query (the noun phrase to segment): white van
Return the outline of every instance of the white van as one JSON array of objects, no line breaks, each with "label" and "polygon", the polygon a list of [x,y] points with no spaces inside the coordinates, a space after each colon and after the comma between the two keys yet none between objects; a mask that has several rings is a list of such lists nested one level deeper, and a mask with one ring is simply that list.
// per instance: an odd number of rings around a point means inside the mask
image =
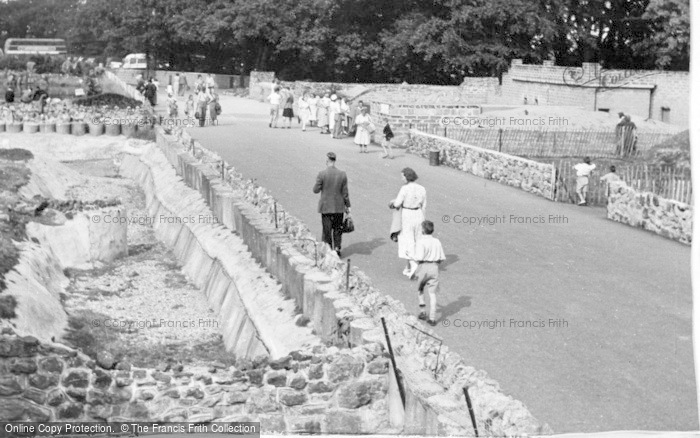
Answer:
[{"label": "white van", "polygon": [[128,54],[124,59],[121,68],[126,69],[147,69],[147,59],[146,54],[140,53],[135,54]]}]

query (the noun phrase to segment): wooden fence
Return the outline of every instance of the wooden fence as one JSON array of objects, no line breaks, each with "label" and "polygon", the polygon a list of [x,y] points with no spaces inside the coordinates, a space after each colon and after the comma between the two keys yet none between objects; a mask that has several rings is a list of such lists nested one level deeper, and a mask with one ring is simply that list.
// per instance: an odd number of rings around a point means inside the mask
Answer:
[{"label": "wooden fence", "polygon": [[612,158],[632,157],[671,137],[674,134],[650,132],[639,133],[636,129],[626,128],[617,134],[614,129],[607,131],[581,130],[574,131],[562,130],[537,130],[502,128],[465,128],[457,126],[443,126],[435,124],[419,124],[411,127],[424,132],[441,136],[483,148],[529,158],[564,158],[571,157]]},{"label": "wooden fence", "polygon": [[[692,188],[690,171],[678,169],[672,167],[648,165],[622,165],[616,165],[616,173],[626,183],[637,190],[650,192],[667,199],[671,199],[688,204],[692,203]],[[577,203],[578,199],[576,192],[576,172],[572,167],[580,160],[558,160],[554,163],[557,170],[557,187],[555,195],[555,201]],[[609,166],[602,163],[595,163],[599,166],[589,178],[588,204],[603,206],[607,204],[607,188],[605,182],[601,181],[600,177],[608,172]]]}]

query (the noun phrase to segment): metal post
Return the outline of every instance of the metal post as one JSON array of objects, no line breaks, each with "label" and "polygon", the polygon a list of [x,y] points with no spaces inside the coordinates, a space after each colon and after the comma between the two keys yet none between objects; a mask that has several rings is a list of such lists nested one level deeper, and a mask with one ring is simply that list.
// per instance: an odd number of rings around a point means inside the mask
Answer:
[{"label": "metal post", "polygon": [[224,162],[222,159],[221,164],[221,179],[224,180],[225,180],[225,173]]},{"label": "metal post", "polygon": [[444,128],[444,135],[443,135],[446,139],[447,137],[447,124]]},{"label": "metal post", "polygon": [[499,128],[499,136],[498,134],[499,147],[498,151],[501,152],[502,150],[502,137],[503,129],[501,128]]},{"label": "metal post", "polygon": [[405,408],[406,402],[405,394],[402,382],[400,379],[399,372],[396,366],[396,362],[386,324],[384,316],[381,320],[389,352],[390,358],[394,372],[394,374],[397,384],[402,401],[403,408]]},{"label": "metal post", "polygon": [[347,260],[346,273],[346,291],[349,291],[349,283],[350,273],[351,259],[348,258]]},{"label": "metal post", "polygon": [[479,437],[478,430],[472,405],[468,391],[468,387],[463,387],[463,392],[464,392],[470,416],[474,431],[476,437]]}]

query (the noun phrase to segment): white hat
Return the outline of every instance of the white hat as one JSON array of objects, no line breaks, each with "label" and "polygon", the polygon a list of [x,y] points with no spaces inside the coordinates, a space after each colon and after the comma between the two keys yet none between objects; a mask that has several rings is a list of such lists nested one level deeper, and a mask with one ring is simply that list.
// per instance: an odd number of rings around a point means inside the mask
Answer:
[{"label": "white hat", "polygon": [[337,99],[337,95],[336,94],[332,94],[330,97],[331,100],[334,101]]}]

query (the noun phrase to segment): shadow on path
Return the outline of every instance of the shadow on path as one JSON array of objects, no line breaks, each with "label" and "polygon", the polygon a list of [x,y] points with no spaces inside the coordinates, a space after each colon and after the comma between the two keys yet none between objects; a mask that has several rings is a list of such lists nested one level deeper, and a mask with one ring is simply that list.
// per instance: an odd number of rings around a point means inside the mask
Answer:
[{"label": "shadow on path", "polygon": [[344,259],[352,255],[360,254],[361,255],[371,255],[375,249],[384,245],[387,243],[387,239],[383,238],[375,238],[371,240],[363,242],[357,242],[350,245],[344,248],[342,252]]},{"label": "shadow on path", "polygon": [[[437,308],[437,312],[439,316],[438,320],[445,319],[457,314],[464,308],[470,307],[472,298],[471,296],[460,296],[458,299],[449,303],[442,305],[438,303]],[[438,302],[439,300],[439,291],[438,293]]]},{"label": "shadow on path", "polygon": [[446,260],[441,263],[440,262],[439,269],[441,271],[447,271],[446,267],[450,265],[459,261],[459,256],[455,254],[446,254]]}]

